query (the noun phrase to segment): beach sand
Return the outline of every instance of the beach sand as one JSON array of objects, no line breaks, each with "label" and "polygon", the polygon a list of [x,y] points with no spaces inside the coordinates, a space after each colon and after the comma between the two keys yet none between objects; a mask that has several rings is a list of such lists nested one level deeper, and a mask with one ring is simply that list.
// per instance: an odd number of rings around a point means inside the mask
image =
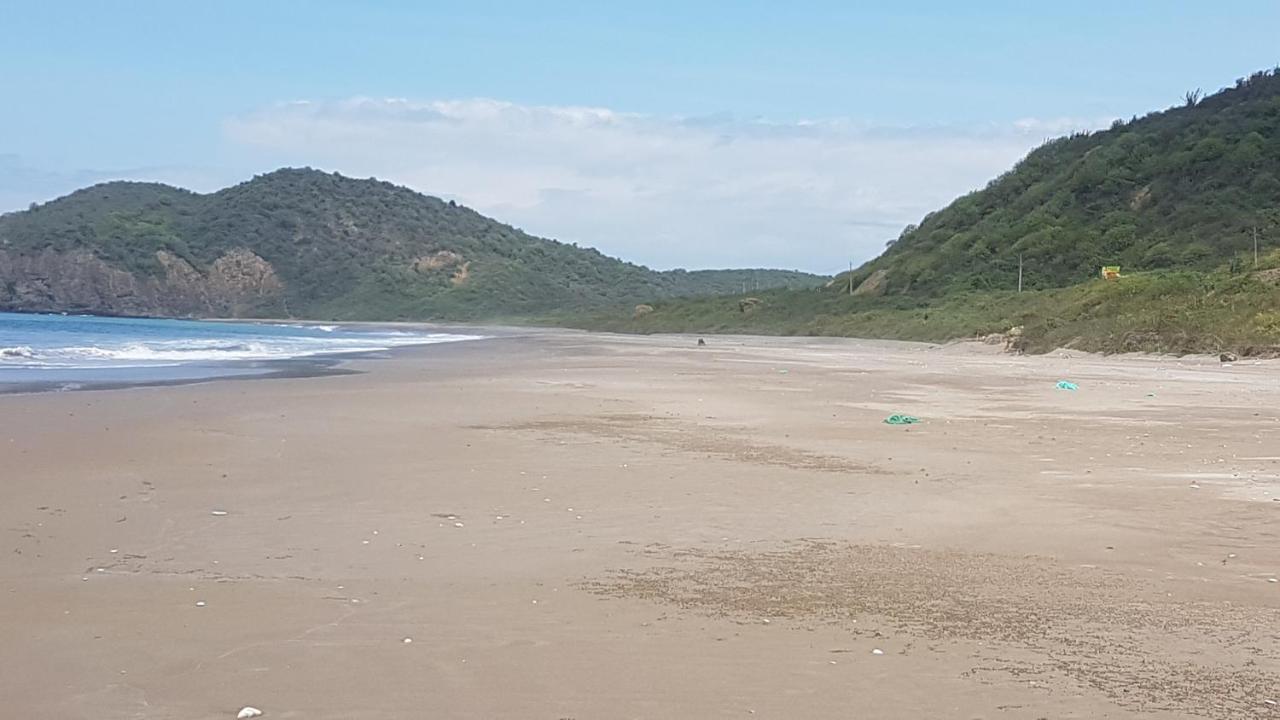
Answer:
[{"label": "beach sand", "polygon": [[[1280,400],[1280,365],[1169,358],[1009,357],[972,343],[945,347],[862,341],[720,337],[613,337],[557,331],[418,349],[347,363],[356,374],[0,397],[0,700],[5,718],[231,718],[247,704],[273,718],[911,718],[1280,718]],[[920,416],[918,426],[885,425],[891,412]]]}]

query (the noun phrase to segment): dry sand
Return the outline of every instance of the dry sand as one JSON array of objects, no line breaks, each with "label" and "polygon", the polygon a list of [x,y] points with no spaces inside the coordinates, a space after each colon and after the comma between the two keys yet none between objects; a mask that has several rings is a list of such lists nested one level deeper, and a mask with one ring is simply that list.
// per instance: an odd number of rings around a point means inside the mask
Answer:
[{"label": "dry sand", "polygon": [[[554,332],[417,350],[349,363],[360,374],[0,397],[0,696],[4,718],[230,718],[248,704],[275,718],[1026,718],[1280,718],[1280,365],[1149,358],[1004,357],[984,347],[718,337],[699,350],[690,337],[629,338]],[[895,428],[880,422],[893,411],[919,415],[922,425]],[[1076,393],[1054,389],[1059,378],[1080,383]]]}]

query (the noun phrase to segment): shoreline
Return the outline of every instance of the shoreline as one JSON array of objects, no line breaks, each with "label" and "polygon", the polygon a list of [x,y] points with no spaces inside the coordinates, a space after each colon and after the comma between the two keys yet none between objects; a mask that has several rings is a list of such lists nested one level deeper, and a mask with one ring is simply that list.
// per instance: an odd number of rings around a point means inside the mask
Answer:
[{"label": "shoreline", "polygon": [[[594,338],[619,342],[671,341],[674,347],[696,347],[694,340],[710,337],[714,347],[721,349],[753,345],[785,347],[790,345],[843,346],[853,349],[894,349],[909,352],[960,352],[1016,360],[1017,356],[1007,355],[974,338],[938,343],[923,341],[827,336],[781,336],[773,335],[673,333],[637,334],[562,328],[468,325],[450,326],[412,322],[394,323],[351,321],[345,325],[372,329],[407,328],[426,330],[445,329],[477,335],[468,339],[398,346],[379,350],[327,353],[319,355],[265,360],[233,360],[159,366],[134,366],[119,368],[57,368],[31,370],[41,372],[136,374],[195,371],[178,377],[142,377],[134,379],[70,379],[26,381],[0,380],[0,395],[114,390],[178,386],[240,380],[298,379],[363,373],[369,370],[352,368],[353,363],[391,359],[423,353],[436,353],[459,346],[537,336]],[[1062,349],[1023,358],[1029,359],[1061,357],[1106,360],[1122,363],[1150,363],[1210,367],[1232,367],[1212,355],[1180,355],[1153,353],[1102,354]],[[1271,359],[1244,358],[1238,364],[1254,366],[1273,364]],[[208,320],[212,322],[244,322],[237,320]],[[12,367],[14,373],[28,371]]]},{"label": "shoreline", "polygon": [[[0,366],[0,395],[168,386],[211,382],[230,379],[273,379],[297,377],[313,377],[354,372],[345,366],[354,360],[392,354],[405,350],[476,342],[515,334],[515,329],[498,326],[457,325],[446,328],[442,325],[422,323],[332,323],[367,331],[411,329],[434,335],[456,333],[468,336],[443,341],[433,340],[369,350],[324,352],[280,358],[176,361],[164,364],[141,364],[66,366]],[[257,321],[211,319],[206,322],[244,325],[281,326],[280,321],[269,320]]]},{"label": "shoreline", "polygon": [[[0,381],[0,396],[68,392],[115,390],[135,388],[169,387],[216,382],[226,380],[263,380],[287,378],[302,378],[346,374],[351,371],[339,367],[346,361],[367,353],[351,353],[348,357],[302,358],[256,361],[229,361],[219,364],[202,365],[198,364],[123,368],[97,368],[84,372],[98,375],[92,379],[69,378],[60,380]],[[102,379],[102,375],[149,375],[132,379]],[[177,371],[177,377],[155,377],[156,371]],[[66,369],[67,374],[73,375],[85,369]]]}]

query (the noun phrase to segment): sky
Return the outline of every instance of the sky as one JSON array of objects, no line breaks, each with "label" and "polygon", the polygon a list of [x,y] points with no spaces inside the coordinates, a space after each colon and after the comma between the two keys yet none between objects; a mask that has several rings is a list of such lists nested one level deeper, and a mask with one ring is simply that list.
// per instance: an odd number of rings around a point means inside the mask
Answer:
[{"label": "sky", "polygon": [[868,3],[846,2],[453,2],[285,0],[0,2],[0,212],[24,208],[92,183],[115,179],[155,180],[207,193],[282,166],[305,166],[391,181],[462,203],[534,234],[596,247],[609,254],[658,268],[783,267],[830,273],[871,258],[907,224],[990,181],[1044,140],[1178,104],[1189,89],[1212,92],[1247,74],[1280,65],[1280,2],[918,2]]}]

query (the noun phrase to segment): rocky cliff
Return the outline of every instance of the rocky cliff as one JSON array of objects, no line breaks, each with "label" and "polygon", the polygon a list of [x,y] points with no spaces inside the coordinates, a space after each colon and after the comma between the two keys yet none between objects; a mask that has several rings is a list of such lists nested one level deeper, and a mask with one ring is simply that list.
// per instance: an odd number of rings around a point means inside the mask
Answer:
[{"label": "rocky cliff", "polygon": [[0,309],[32,312],[89,312],[105,314],[225,317],[284,315],[283,286],[271,265],[243,247],[220,256],[204,273],[170,251],[156,251],[155,259],[161,271],[154,274],[138,274],[114,267],[85,249],[62,253],[51,249],[30,256],[0,249]]}]

